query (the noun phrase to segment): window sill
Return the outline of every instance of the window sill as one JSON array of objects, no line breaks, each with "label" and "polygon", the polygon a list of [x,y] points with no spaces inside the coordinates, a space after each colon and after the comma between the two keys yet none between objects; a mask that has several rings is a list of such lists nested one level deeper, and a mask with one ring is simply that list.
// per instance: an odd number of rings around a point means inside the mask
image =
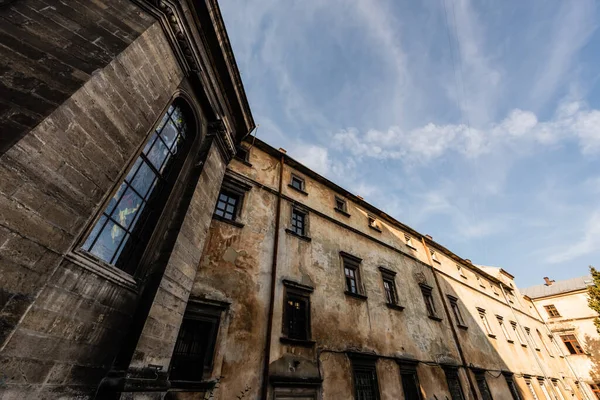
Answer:
[{"label": "window sill", "polygon": [[417,251],[419,250],[415,247],[411,245],[407,244],[406,245],[406,246],[415,251]]},{"label": "window sill", "polygon": [[386,306],[391,309],[393,309],[399,311],[403,311],[405,307],[401,306],[397,304],[386,303]]},{"label": "window sill", "polygon": [[375,226],[371,225],[369,225],[369,229],[370,228],[380,233],[383,231],[381,229]]},{"label": "window sill", "polygon": [[300,239],[309,242],[311,242],[312,239],[310,237],[301,235],[289,229],[285,229],[286,233],[287,233]]},{"label": "window sill", "polygon": [[541,349],[537,348],[535,350],[539,352],[541,352]]},{"label": "window sill", "polygon": [[360,294],[358,293],[354,293],[347,290],[343,293],[348,296],[363,300],[367,300],[368,297],[365,295]]},{"label": "window sill", "polygon": [[478,285],[483,289],[486,289],[486,286],[482,285]]},{"label": "window sill", "polygon": [[507,338],[507,342],[513,344],[514,344],[514,340],[508,339]]},{"label": "window sill", "polygon": [[138,289],[138,285],[133,276],[114,266],[103,263],[101,261],[97,261],[90,256],[78,252],[76,253],[69,253],[65,255],[66,259],[74,264],[108,280],[137,294]]},{"label": "window sill", "polygon": [[437,316],[433,316],[429,315],[428,318],[438,322],[442,321],[442,318]]},{"label": "window sill", "polygon": [[295,191],[296,191],[306,196],[308,196],[309,193],[301,189],[299,189],[290,184],[288,184],[288,188],[289,187]]},{"label": "window sill", "polygon": [[226,223],[239,228],[243,228],[245,225],[242,223],[238,222],[234,220],[230,220],[220,216],[216,214],[213,214],[213,219]]},{"label": "window sill", "polygon": [[462,274],[460,274],[461,277],[465,279],[468,279],[466,275]]},{"label": "window sill", "polygon": [[280,337],[280,342],[286,344],[287,344],[304,347],[314,347],[316,343],[314,340],[296,339],[291,338],[283,336]]},{"label": "window sill", "polygon": [[460,324],[457,324],[457,327],[464,330],[468,330],[468,326]]},{"label": "window sill", "polygon": [[351,215],[347,212],[343,210],[336,207],[334,207],[334,210],[338,213],[344,215],[346,217],[350,217]]},{"label": "window sill", "polygon": [[528,346],[525,344],[521,344],[522,347],[526,348]]},{"label": "window sill", "polygon": [[498,337],[496,335],[492,334],[487,334],[488,337],[496,339]]},{"label": "window sill", "polygon": [[253,165],[251,163],[244,159],[236,156],[235,155],[234,159],[249,167],[253,167]]},{"label": "window sill", "polygon": [[440,261],[436,259],[432,259],[435,263],[440,264],[441,264],[441,261]]}]

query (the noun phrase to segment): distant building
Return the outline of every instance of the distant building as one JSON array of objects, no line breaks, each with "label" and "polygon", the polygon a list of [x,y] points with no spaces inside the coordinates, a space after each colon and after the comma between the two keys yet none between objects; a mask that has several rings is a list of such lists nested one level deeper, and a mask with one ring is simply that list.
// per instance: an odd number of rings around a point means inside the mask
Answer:
[{"label": "distant building", "polygon": [[556,282],[546,277],[544,279],[546,283],[524,289],[523,293],[530,298],[541,316],[562,345],[570,364],[571,364],[578,379],[584,383],[583,388],[594,398],[600,398],[600,337],[594,324],[594,320],[599,314],[588,306],[587,287],[594,283],[590,275]]}]

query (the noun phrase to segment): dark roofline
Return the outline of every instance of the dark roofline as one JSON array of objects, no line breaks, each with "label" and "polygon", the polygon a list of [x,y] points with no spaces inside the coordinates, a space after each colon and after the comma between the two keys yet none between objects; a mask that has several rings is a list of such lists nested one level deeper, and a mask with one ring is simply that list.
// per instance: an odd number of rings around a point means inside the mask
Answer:
[{"label": "dark roofline", "polygon": [[258,148],[278,159],[283,156],[285,163],[314,180],[332,189],[336,192],[351,200],[379,218],[424,241],[431,247],[478,274],[495,283],[505,285],[502,281],[495,277],[478,268],[474,265],[431,239],[392,217],[386,213],[357,196],[314,171],[292,158],[288,155],[276,149],[267,143],[255,137],[250,138],[246,138],[246,141],[253,146]]}]

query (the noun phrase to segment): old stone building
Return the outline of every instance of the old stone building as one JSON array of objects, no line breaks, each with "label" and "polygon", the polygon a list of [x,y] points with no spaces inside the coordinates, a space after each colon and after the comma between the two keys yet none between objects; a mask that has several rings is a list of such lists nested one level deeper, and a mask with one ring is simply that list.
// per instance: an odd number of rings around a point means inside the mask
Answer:
[{"label": "old stone building", "polygon": [[577,376],[565,352],[528,299],[520,295],[511,275],[502,269],[474,265],[288,157],[286,153],[248,135],[255,127],[216,0],[18,0],[0,3],[0,399],[160,399],[455,399],[582,399]]},{"label": "old stone building", "polygon": [[111,398],[141,396],[161,397],[170,390],[172,397],[182,396],[189,388],[169,378],[169,367],[227,163],[235,153],[235,145],[254,128],[254,124],[216,0],[75,0],[71,1],[21,0],[0,1],[0,399]]},{"label": "old stone building", "polygon": [[545,283],[524,289],[524,294],[532,300],[538,313],[544,320],[549,328],[565,347],[565,354],[573,368],[575,375],[582,383],[582,389],[586,391],[590,398],[596,399],[600,397],[600,336],[594,324],[594,319],[599,315],[588,306],[588,286],[594,283],[591,276],[584,276],[556,282],[545,277]]}]

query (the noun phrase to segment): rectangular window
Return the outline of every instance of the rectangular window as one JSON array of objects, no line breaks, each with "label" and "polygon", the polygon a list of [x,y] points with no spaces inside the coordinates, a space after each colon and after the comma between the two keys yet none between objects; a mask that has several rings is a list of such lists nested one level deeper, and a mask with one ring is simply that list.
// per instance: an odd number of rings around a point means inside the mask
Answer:
[{"label": "rectangular window", "polygon": [[461,265],[457,264],[456,263],[457,270],[460,276],[464,278],[467,278],[463,270],[463,267]]},{"label": "rectangular window", "polygon": [[304,191],[304,180],[301,178],[297,176],[292,174],[291,179],[290,186],[295,189],[300,191]]},{"label": "rectangular window", "polygon": [[529,340],[534,346],[534,348],[538,351],[540,351],[539,345],[535,339],[531,334],[530,328],[526,327],[524,327],[524,329]]},{"label": "rectangular window", "polygon": [[416,368],[416,364],[412,363],[400,362],[399,364],[400,370],[402,387],[404,395],[404,400],[420,400],[422,399],[419,381]]},{"label": "rectangular window", "polygon": [[570,354],[574,355],[579,354],[585,354],[585,353],[574,334],[570,334],[566,335],[562,335],[561,338],[568,350]]},{"label": "rectangular window", "polygon": [[544,381],[543,379],[538,379],[538,382],[544,396],[546,400],[552,400],[550,396]]},{"label": "rectangular window", "polygon": [[555,394],[556,392],[558,396],[558,400],[565,400],[565,398],[559,385],[558,380],[554,379],[552,380],[552,384],[554,388]]},{"label": "rectangular window", "polygon": [[483,400],[493,400],[492,396],[485,378],[485,372],[478,372],[475,377],[476,379],[477,385]]},{"label": "rectangular window", "polygon": [[513,290],[508,288],[505,288],[506,293],[508,298],[508,300],[510,303],[514,303],[515,302],[515,298]]},{"label": "rectangular window", "polygon": [[213,364],[214,352],[222,309],[215,309],[208,307],[205,309],[198,309],[194,308],[187,310],[180,328],[174,350],[171,362],[170,379],[176,381],[200,381],[210,373]]},{"label": "rectangular window", "polygon": [[485,287],[484,281],[481,278],[480,276],[475,277],[477,278],[477,283],[478,283],[480,287],[485,289],[486,285]]},{"label": "rectangular window", "polygon": [[306,224],[307,214],[293,207],[292,212],[291,231],[301,236],[306,236]]},{"label": "rectangular window", "polygon": [[513,375],[509,373],[503,373],[506,382],[508,387],[511,394],[512,400],[521,400],[521,397],[518,389],[514,381]]},{"label": "rectangular window", "polygon": [[525,343],[521,334],[520,333],[516,322],[512,321],[510,322],[511,326],[517,338],[522,346],[526,347],[526,343]]},{"label": "rectangular window", "polygon": [[499,296],[499,294],[500,294],[497,286],[496,285],[492,285],[493,291],[495,295]]},{"label": "rectangular window", "polygon": [[247,162],[249,157],[249,153],[247,149],[241,146],[240,145],[237,149],[235,157],[243,161],[245,161]]},{"label": "rectangular window", "polygon": [[600,399],[600,383],[595,383],[597,384],[590,384],[590,387],[593,393],[596,397],[598,399]]},{"label": "rectangular window", "polygon": [[554,305],[546,305],[544,307],[549,316],[549,317],[553,318],[562,316],[560,314]]},{"label": "rectangular window", "polygon": [[353,360],[352,361],[355,397],[356,400],[379,400],[379,393],[375,361]]},{"label": "rectangular window", "polygon": [[535,400],[539,400],[537,394],[536,394],[532,384],[531,381],[532,380],[526,379],[526,384],[531,394],[533,399]]},{"label": "rectangular window", "polygon": [[434,250],[430,250],[431,257],[434,262],[440,263],[440,261],[438,257],[436,252]]},{"label": "rectangular window", "polygon": [[458,304],[458,298],[455,297],[450,295],[447,295],[457,326],[466,328],[466,327],[460,308]]},{"label": "rectangular window", "polygon": [[432,293],[432,287],[425,284],[421,284],[421,290],[426,307],[427,313],[430,318],[436,319],[440,319],[436,314],[436,309]]},{"label": "rectangular window", "polygon": [[497,315],[496,317],[499,325],[507,341],[511,343],[514,343],[507,329],[502,316]]},{"label": "rectangular window", "polygon": [[240,196],[234,193],[226,191],[221,191],[217,203],[216,208],[214,213],[218,216],[226,220],[235,221],[237,216],[237,210],[239,202]]},{"label": "rectangular window", "polygon": [[345,213],[347,213],[347,204],[346,200],[336,196],[335,199],[335,206],[336,210],[341,211]]},{"label": "rectangular window", "polygon": [[413,249],[415,249],[411,236],[405,234],[405,242],[407,246]]},{"label": "rectangular window", "polygon": [[449,390],[451,396],[451,400],[464,400],[464,396],[460,382],[458,374],[458,370],[455,368],[445,368],[444,370],[446,377],[446,379]]},{"label": "rectangular window", "polygon": [[490,326],[488,321],[487,318],[485,310],[480,308],[477,308],[479,315],[486,332],[488,336],[492,337],[496,337],[493,333]]},{"label": "rectangular window", "polygon": [[289,339],[304,340],[309,340],[310,324],[310,300],[308,296],[291,292],[287,289],[286,294],[284,316],[284,333]]},{"label": "rectangular window", "polygon": [[362,260],[347,253],[341,252],[342,262],[344,270],[346,288],[346,292],[352,294],[362,294],[362,289],[360,279],[360,274],[359,267]]},{"label": "rectangular window", "polygon": [[547,346],[542,334],[541,333],[537,328],[536,331],[540,341],[546,350],[550,357],[554,357],[554,356],[550,348]]},{"label": "rectangular window", "polygon": [[378,223],[377,222],[376,218],[374,216],[368,215],[368,223],[369,227],[374,229],[378,231],[382,231],[381,230]]}]

